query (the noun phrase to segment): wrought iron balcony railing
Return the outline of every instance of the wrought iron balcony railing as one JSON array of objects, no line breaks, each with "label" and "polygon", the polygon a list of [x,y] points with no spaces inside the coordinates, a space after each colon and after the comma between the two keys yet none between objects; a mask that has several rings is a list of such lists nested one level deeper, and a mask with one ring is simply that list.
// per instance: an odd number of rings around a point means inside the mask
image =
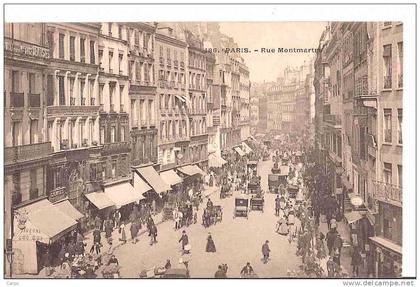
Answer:
[{"label": "wrought iron balcony railing", "polygon": [[373,181],[373,195],[375,199],[386,202],[399,204],[400,206],[402,203],[402,187],[398,186],[388,183],[377,181]]}]

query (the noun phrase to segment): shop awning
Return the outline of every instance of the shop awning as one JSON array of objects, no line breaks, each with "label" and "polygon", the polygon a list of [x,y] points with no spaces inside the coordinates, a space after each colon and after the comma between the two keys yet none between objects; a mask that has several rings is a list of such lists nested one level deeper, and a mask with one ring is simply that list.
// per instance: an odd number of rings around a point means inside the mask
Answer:
[{"label": "shop awning", "polygon": [[140,174],[147,182],[157,193],[160,193],[165,192],[171,190],[171,186],[164,181],[163,180],[152,166],[148,166],[146,167],[142,167],[137,169],[137,170]]},{"label": "shop awning", "polygon": [[399,254],[402,254],[402,246],[399,245],[391,241],[384,238],[375,236],[376,237],[369,237],[369,239],[373,241],[375,243],[381,246],[391,250]]},{"label": "shop awning", "polygon": [[54,206],[58,208],[61,212],[67,215],[76,221],[84,217],[84,215],[75,208],[68,200],[65,200],[54,204]]},{"label": "shop awning", "polygon": [[114,202],[103,192],[92,192],[94,193],[85,194],[85,197],[94,205],[100,210],[105,208],[110,207],[114,205]]},{"label": "shop awning", "polygon": [[[52,243],[71,230],[74,229],[77,224],[75,220],[62,212],[48,200],[44,199],[23,207],[16,210],[17,217],[15,217],[15,231],[14,233],[17,240],[30,240],[36,235],[37,240],[46,243]],[[37,235],[33,234],[20,238],[19,235],[27,231],[27,227],[29,227],[37,229]],[[24,228],[20,229],[21,222],[20,218],[22,218],[25,217],[26,219],[23,224]],[[50,242],[44,242],[48,240]]]},{"label": "shop awning", "polygon": [[239,147],[234,147],[234,149],[241,157],[245,155],[244,151]]},{"label": "shop awning", "polygon": [[356,211],[352,211],[350,212],[346,212],[344,215],[348,224],[351,224],[363,218],[363,216],[360,212]]},{"label": "shop awning", "polygon": [[244,141],[242,144],[242,150],[247,154],[251,153],[252,151],[252,150]]},{"label": "shop awning", "polygon": [[135,190],[141,193],[142,194],[151,190],[152,189],[141,177],[137,172],[134,172],[134,177],[133,175],[134,181],[134,186]]},{"label": "shop awning", "polygon": [[107,187],[105,187],[105,192],[106,196],[110,198],[110,200],[114,203],[117,208],[119,208],[123,206],[134,202],[138,202],[139,200],[144,199],[144,197],[140,191],[136,191],[134,187],[129,183],[128,182],[124,182],[124,183],[117,184]]},{"label": "shop awning", "polygon": [[170,185],[174,185],[182,183],[182,178],[178,176],[174,170],[169,170],[160,173],[160,177],[168,184]]},{"label": "shop awning", "polygon": [[203,171],[196,165],[187,165],[176,169],[179,171],[189,176],[192,176],[197,174],[204,175],[205,175],[204,171]]},{"label": "shop awning", "polygon": [[209,167],[214,167],[218,168],[223,166],[223,165],[227,163],[224,159],[214,153],[209,155],[209,163],[208,161]]}]

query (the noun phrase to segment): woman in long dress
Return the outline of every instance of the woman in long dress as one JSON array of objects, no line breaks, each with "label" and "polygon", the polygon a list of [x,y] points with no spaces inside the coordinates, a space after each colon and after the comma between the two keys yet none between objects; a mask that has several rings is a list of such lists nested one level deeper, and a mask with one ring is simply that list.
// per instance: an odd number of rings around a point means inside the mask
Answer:
[{"label": "woman in long dress", "polygon": [[287,235],[289,230],[289,228],[287,224],[287,220],[283,217],[280,221],[280,225],[278,231],[281,235]]},{"label": "woman in long dress", "polygon": [[209,234],[207,238],[206,252],[214,252],[212,253],[216,252],[216,249],[215,244],[210,233]]}]

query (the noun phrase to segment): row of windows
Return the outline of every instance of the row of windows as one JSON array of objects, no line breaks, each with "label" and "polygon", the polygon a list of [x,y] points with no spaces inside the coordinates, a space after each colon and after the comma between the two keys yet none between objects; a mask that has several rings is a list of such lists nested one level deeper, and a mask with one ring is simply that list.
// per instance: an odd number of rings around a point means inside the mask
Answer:
[{"label": "row of windows", "polygon": [[[81,37],[77,37],[78,41],[77,45],[79,49],[79,55],[77,60],[76,57],[76,36],[67,35],[63,33],[59,33],[59,53],[58,58],[62,59],[66,59],[72,61],[77,61],[83,63],[88,63],[95,64],[95,50],[96,42],[93,40],[88,41],[86,38]],[[54,34],[52,31],[48,31],[48,35],[47,36],[50,44],[50,48],[54,46]],[[68,57],[66,57],[65,52],[65,42],[68,41],[68,45],[69,49],[68,53]],[[87,48],[89,48],[89,60],[88,62],[87,55]]]}]

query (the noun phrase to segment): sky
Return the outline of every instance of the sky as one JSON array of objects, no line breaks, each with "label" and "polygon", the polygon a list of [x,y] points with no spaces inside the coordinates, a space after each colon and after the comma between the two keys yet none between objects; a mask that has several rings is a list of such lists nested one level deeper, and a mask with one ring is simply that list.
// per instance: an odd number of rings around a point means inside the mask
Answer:
[{"label": "sky", "polygon": [[[221,32],[232,37],[240,48],[250,48],[251,50],[265,48],[282,48],[317,48],[321,34],[327,24],[326,22],[220,22],[220,28]],[[252,82],[264,82],[275,81],[277,77],[281,76],[284,69],[288,66],[294,67],[302,65],[305,60],[315,57],[316,53],[269,53],[254,52],[250,53],[241,53],[250,71],[250,78]]]}]

